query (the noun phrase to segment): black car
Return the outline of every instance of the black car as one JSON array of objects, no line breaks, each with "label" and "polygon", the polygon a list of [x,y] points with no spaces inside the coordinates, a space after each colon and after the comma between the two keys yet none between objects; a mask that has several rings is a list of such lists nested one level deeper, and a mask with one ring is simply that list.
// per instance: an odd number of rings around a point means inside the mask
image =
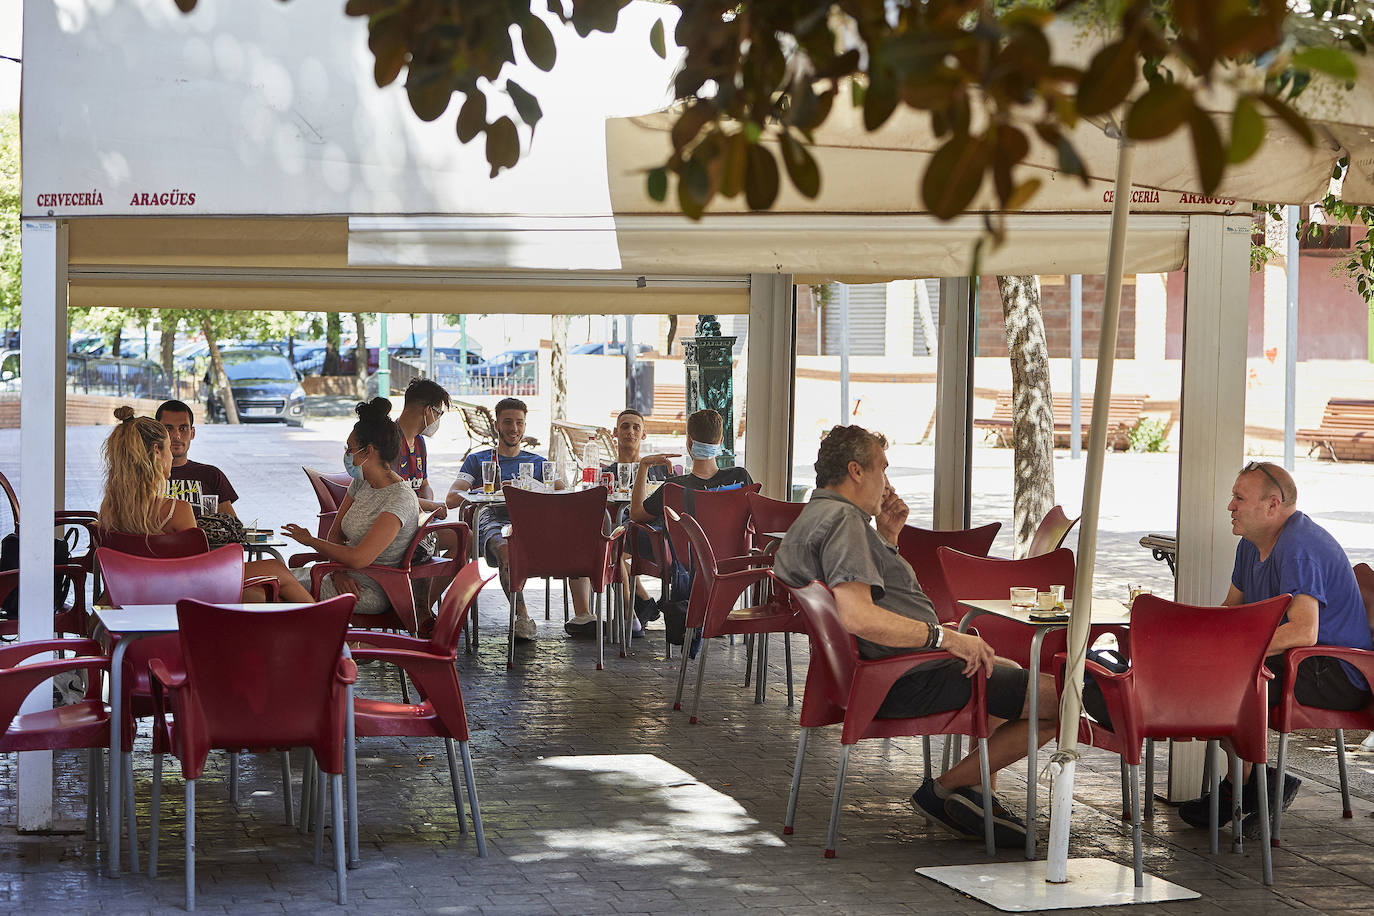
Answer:
[{"label": "black car", "polygon": [[[293,426],[300,426],[304,415],[305,394],[299,373],[283,355],[258,350],[226,350],[221,355],[241,422],[283,422]],[[203,381],[207,389],[207,411],[212,419],[223,419],[225,410],[208,371]]]}]

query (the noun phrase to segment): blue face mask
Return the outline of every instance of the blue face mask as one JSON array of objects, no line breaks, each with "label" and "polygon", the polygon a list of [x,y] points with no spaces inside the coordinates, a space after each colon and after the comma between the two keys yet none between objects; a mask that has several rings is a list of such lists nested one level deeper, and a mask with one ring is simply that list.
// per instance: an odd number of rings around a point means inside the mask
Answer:
[{"label": "blue face mask", "polygon": [[695,459],[711,459],[718,458],[723,452],[723,445],[693,442],[690,448],[690,455]]},{"label": "blue face mask", "polygon": [[361,480],[364,476],[361,468],[354,464],[352,454],[345,452],[343,456],[343,467],[346,473],[354,480]]}]

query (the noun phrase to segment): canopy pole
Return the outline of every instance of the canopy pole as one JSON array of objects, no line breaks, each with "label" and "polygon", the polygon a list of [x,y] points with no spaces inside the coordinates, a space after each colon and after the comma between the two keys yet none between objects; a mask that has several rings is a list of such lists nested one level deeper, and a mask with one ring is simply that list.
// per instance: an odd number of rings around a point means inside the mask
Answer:
[{"label": "canopy pole", "polygon": [[426,315],[426,345],[425,350],[426,372],[426,377],[434,380],[435,372],[434,335],[434,315],[431,313]]},{"label": "canopy pole", "polygon": [[1099,339],[1097,372],[1085,474],[1072,614],[1068,629],[1068,660],[1067,679],[1061,700],[1058,749],[1051,761],[1061,767],[1052,785],[1051,822],[1046,879],[1049,883],[1067,883],[1067,860],[1083,677],[1091,616],[1093,575],[1109,409],[1120,308],[1127,223],[1129,212],[1133,148],[1118,126],[1118,159],[1109,243],[1105,293]]},{"label": "canopy pole", "polygon": [[1074,460],[1080,459],[1081,445],[1081,394],[1082,328],[1082,275],[1074,274],[1070,276],[1070,338],[1071,360],[1071,405],[1070,428],[1070,457]]},{"label": "canopy pole", "polygon": [[1298,317],[1300,247],[1298,237],[1299,207],[1290,205],[1287,209],[1286,279],[1287,285],[1285,351],[1285,397],[1283,466],[1291,472],[1295,465],[1295,449],[1296,419],[1295,414]]},{"label": "canopy pole", "polygon": [[839,309],[840,341],[840,409],[838,425],[850,425],[851,413],[849,395],[850,369],[850,305],[848,284],[840,283],[837,286],[837,304]]},{"label": "canopy pole", "polygon": [[[378,395],[389,399],[391,396],[389,358],[388,329],[388,314],[380,313],[378,350],[379,348],[378,367]],[[366,360],[366,353],[361,357]]]}]

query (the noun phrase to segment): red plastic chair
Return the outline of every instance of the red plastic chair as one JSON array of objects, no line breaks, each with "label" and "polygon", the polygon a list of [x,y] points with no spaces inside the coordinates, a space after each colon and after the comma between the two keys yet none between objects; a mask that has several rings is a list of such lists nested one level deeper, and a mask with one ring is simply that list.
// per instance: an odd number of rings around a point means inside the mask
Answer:
[{"label": "red plastic chair", "polygon": [[204,532],[197,527],[168,534],[147,535],[122,533],[99,527],[95,531],[95,541],[98,547],[106,547],[122,553],[148,557],[173,558],[190,556],[207,552],[209,545]]},{"label": "red plastic chair", "polygon": [[[86,639],[56,639],[0,646],[0,753],[39,750],[87,749],[88,774],[86,830],[89,838],[103,833],[104,809],[103,749],[109,747],[110,711],[102,699],[102,672],[108,672],[109,661],[98,642]],[[25,714],[19,712],[22,702],[36,689],[48,689],[46,682],[56,676],[77,670],[87,672],[87,688],[84,698],[76,703]],[[74,653],[69,657],[28,661],[34,657],[54,652]]]},{"label": "red plastic chair", "polygon": [[718,558],[748,555],[751,551],[752,545],[750,523],[751,513],[749,496],[758,494],[762,484],[756,483],[733,489],[693,492],[687,514],[697,521]]},{"label": "red plastic chair", "polygon": [[359,737],[433,737],[445,740],[452,790],[461,834],[467,832],[462,796],[459,786],[455,740],[460,751],[479,858],[486,856],[485,839],[468,745],[469,733],[462,693],[455,666],[459,640],[467,616],[490,576],[483,580],[477,560],[464,566],[446,593],[430,640],[364,631],[350,631],[349,638],[368,644],[353,651],[355,661],[380,660],[402,667],[415,683],[423,701],[417,704],[401,704],[362,698],[355,699],[355,734]]},{"label": "red plastic chair", "polygon": [[326,474],[313,468],[302,466],[302,470],[306,475],[318,500],[320,511],[318,515],[317,537],[326,538],[339,507],[342,503],[351,479],[347,474]]},{"label": "red plastic chair", "polygon": [[971,556],[986,558],[1001,527],[1000,521],[973,529],[931,530],[909,525],[904,525],[898,536],[898,552],[911,566],[922,589],[933,604],[942,624],[957,624],[962,616],[948,594],[943,577],[939,572],[937,554],[940,547],[947,547]]},{"label": "red plastic chair", "polygon": [[[54,572],[69,581],[73,598],[71,606],[54,612],[53,629],[55,634],[70,634],[83,638],[90,633],[90,619],[86,604],[85,584],[86,570],[82,565],[74,564],[55,565]],[[0,602],[4,602],[19,585],[19,569],[0,571]],[[18,637],[18,618],[0,620],[0,636],[13,639]]]},{"label": "red plastic chair", "polygon": [[[507,666],[513,668],[516,598],[529,578],[589,578],[596,599],[598,671],[604,668],[602,595],[618,576],[617,560],[623,529],[618,529],[608,536],[603,531],[608,490],[600,486],[569,493],[544,493],[527,491],[507,484],[504,488],[506,510],[511,520],[507,542],[509,566],[510,607]],[[623,656],[628,646],[629,628],[618,587],[607,604],[613,602],[616,610]]]},{"label": "red plastic chair", "polygon": [[1038,557],[1052,552],[1060,548],[1068,534],[1077,522],[1078,518],[1069,519],[1060,505],[1055,505],[1047,513],[1037,528],[1028,547],[1027,557]]},{"label": "red plastic chair", "polygon": [[[342,786],[347,687],[356,681],[356,665],[342,655],[347,624],[356,598],[350,594],[316,604],[269,610],[236,610],[187,599],[177,603],[178,635],[186,671],[174,673],[158,658],[149,663],[153,686],[155,741],[178,757],[185,782],[186,906],[192,910],[195,900],[195,788],[210,749],[311,747],[320,770],[331,775],[337,903],[346,903],[345,849]],[[154,760],[150,872],[156,872],[160,798],[161,753]],[[316,864],[322,852],[323,828],[316,831]]]},{"label": "red plastic chair", "polygon": [[[801,730],[783,831],[792,835],[807,739],[814,728],[843,722],[842,747],[824,857],[834,857],[847,768],[853,745],[863,739],[947,734],[968,735],[979,740],[982,797],[991,798],[991,777],[987,754],[988,725],[985,698],[987,676],[972,677],[970,702],[958,710],[922,717],[895,719],[875,717],[892,685],[917,663],[954,658],[949,653],[938,651],[900,654],[879,659],[860,659],[856,640],[841,624],[832,592],[821,582],[813,582],[802,588],[794,588],[774,577],[798,609],[811,641],[811,652],[800,720]],[[991,804],[984,807],[985,844],[989,856],[995,853]]]},{"label": "red plastic chair", "polygon": [[[1282,697],[1272,711],[1270,727],[1280,733],[1277,758],[1277,785],[1282,787],[1286,768],[1289,735],[1292,731],[1310,729],[1334,729],[1342,799],[1342,817],[1348,819],[1353,817],[1349,791],[1344,729],[1374,729],[1374,701],[1359,710],[1341,711],[1301,705],[1294,697],[1296,667],[1305,659],[1311,657],[1330,657],[1344,661],[1359,671],[1369,683],[1374,684],[1374,652],[1346,647],[1313,646],[1289,649],[1285,654],[1285,672]],[[1353,567],[1368,619],[1374,612],[1374,569],[1363,562]],[[1279,846],[1282,808],[1282,791],[1276,793],[1273,811],[1273,846]]]},{"label": "red plastic chair", "polygon": [[[695,560],[693,582],[686,623],[688,632],[683,644],[688,645],[694,630],[701,630],[702,642],[698,657],[697,681],[689,723],[697,723],[708,649],[711,639],[717,636],[805,632],[804,623],[782,593],[771,593],[764,603],[740,609],[735,607],[743,594],[753,586],[770,580],[772,557],[757,554],[731,557],[717,560],[714,545],[706,536],[695,518],[666,509],[669,529],[679,528],[689,541]],[[680,665],[674,709],[680,709],[687,664]],[[792,693],[792,675],[789,652],[788,659],[789,699]]]},{"label": "red plastic chair", "polygon": [[753,538],[753,546],[761,548],[762,535],[771,532],[786,532],[807,505],[803,502],[790,502],[768,498],[755,491],[750,491],[747,496],[749,515],[749,523]]},{"label": "red plastic chair", "polygon": [[[1141,595],[1132,605],[1131,666],[1118,674],[1088,659],[1084,670],[1098,682],[1112,725],[1111,730],[1083,721],[1080,725],[1080,742],[1119,754],[1129,768],[1136,886],[1142,885],[1141,823],[1138,778],[1142,742],[1148,739],[1207,739],[1209,759],[1219,739],[1228,739],[1235,749],[1231,762],[1232,785],[1241,785],[1239,759],[1264,767],[1267,757],[1267,681],[1272,675],[1263,666],[1266,648],[1290,602],[1290,594],[1235,607],[1204,607],[1183,605],[1152,595]],[[1266,778],[1258,778],[1264,884],[1273,884]],[[1211,852],[1218,852],[1218,797],[1220,767],[1212,768]],[[1233,850],[1241,851],[1240,792],[1233,792]],[[1056,656],[1056,681],[1062,695],[1067,653]]]}]

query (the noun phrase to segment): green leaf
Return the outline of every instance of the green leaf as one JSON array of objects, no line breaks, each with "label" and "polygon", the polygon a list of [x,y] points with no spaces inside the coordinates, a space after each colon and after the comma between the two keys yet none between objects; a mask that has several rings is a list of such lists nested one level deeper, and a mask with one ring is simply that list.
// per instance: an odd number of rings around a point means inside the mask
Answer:
[{"label": "green leaf", "polygon": [[479,89],[475,87],[468,91],[465,102],[460,110],[456,125],[457,135],[461,143],[467,143],[487,128],[486,115],[487,105],[484,93]]},{"label": "green leaf", "polygon": [[1265,93],[1257,97],[1259,102],[1263,103],[1291,129],[1310,146],[1315,145],[1316,139],[1313,129],[1306,119],[1284,102],[1272,94]]},{"label": "green leaf", "polygon": [[512,99],[517,112],[526,125],[533,129],[542,116],[542,110],[535,96],[525,90],[513,80],[508,79],[506,83],[506,89]]},{"label": "green leaf", "polygon": [[1190,91],[1177,83],[1160,82],[1149,89],[1132,104],[1126,118],[1125,127],[1128,136],[1135,139],[1148,140],[1159,139],[1173,133],[1190,117],[1196,106]]},{"label": "green leaf", "polygon": [[931,159],[922,180],[922,194],[926,207],[940,219],[947,220],[964,212],[980,187],[989,161],[987,145],[980,138],[976,139],[962,133],[956,134],[937,151]]},{"label": "green leaf", "polygon": [[667,187],[667,173],[665,168],[658,167],[650,170],[647,177],[647,192],[652,199],[661,203],[666,199]]},{"label": "green leaf", "polygon": [[503,168],[510,168],[517,164],[520,153],[519,137],[515,124],[509,117],[504,116],[487,126],[486,157],[491,167],[490,177],[496,177]]},{"label": "green leaf", "polygon": [[1228,160],[1229,164],[1237,164],[1245,161],[1255,154],[1262,143],[1266,130],[1264,120],[1251,100],[1243,96],[1238,99],[1233,115]]},{"label": "green leaf", "polygon": [[556,48],[554,38],[551,31],[543,20],[536,16],[530,15],[520,23],[522,42],[526,54],[532,63],[541,70],[547,72],[553,68],[556,60]]},{"label": "green leaf", "polygon": [[175,0],[177,6],[182,13],[188,13],[194,10],[196,6],[196,0]]},{"label": "green leaf", "polygon": [[1219,185],[1223,172],[1226,159],[1226,153],[1218,131],[1210,116],[1203,110],[1195,108],[1189,119],[1197,168],[1203,193],[1209,196],[1213,194]]},{"label": "green leaf", "polygon": [[1138,70],[1134,43],[1123,40],[1111,43],[1099,51],[1093,58],[1079,83],[1076,106],[1079,113],[1088,116],[1106,113],[1124,101],[1134,84]]},{"label": "green leaf", "polygon": [[1031,178],[1017,186],[1002,202],[1005,210],[1021,210],[1039,190],[1042,185],[1041,179]]},{"label": "green leaf", "polygon": [[1357,71],[1354,63],[1346,53],[1336,48],[1322,47],[1311,47],[1296,51],[1292,58],[1293,65],[1300,68],[1320,72],[1345,81],[1356,81]]},{"label": "green leaf", "polygon": [[792,183],[805,197],[814,199],[820,191],[820,173],[815,160],[803,145],[787,133],[783,133],[780,137],[782,157]]},{"label": "green leaf", "polygon": [[[346,15],[357,17],[368,17],[391,9],[396,5],[394,0],[347,0],[344,11]],[[190,6],[195,6],[195,0],[189,0]],[[179,7],[186,0],[178,0]]]},{"label": "green leaf", "polygon": [[675,150],[680,152],[698,136],[704,126],[714,119],[715,111],[712,105],[704,101],[699,101],[681,113],[671,128],[671,138]]},{"label": "green leaf", "polygon": [[779,173],[772,155],[766,148],[758,145],[751,145],[748,150],[745,178],[745,190],[746,200],[751,210],[759,211],[770,209],[776,199],[779,189]]},{"label": "green leaf", "polygon": [[406,87],[409,102],[416,115],[424,121],[434,121],[442,115],[448,106],[452,93],[451,82],[439,78],[440,74],[433,72],[419,72],[413,67],[409,70]]},{"label": "green leaf", "polygon": [[863,104],[863,114],[865,130],[874,131],[881,127],[892,114],[899,100],[896,86],[890,79],[870,74],[870,83],[864,95]]},{"label": "green leaf", "polygon": [[654,52],[662,59],[666,59],[666,51],[664,29],[664,24],[662,20],[656,20],[650,31],[650,45]]},{"label": "green leaf", "polygon": [[744,132],[740,131],[729,137],[726,143],[722,158],[720,176],[720,191],[726,198],[732,198],[738,195],[745,185],[750,142]]}]

